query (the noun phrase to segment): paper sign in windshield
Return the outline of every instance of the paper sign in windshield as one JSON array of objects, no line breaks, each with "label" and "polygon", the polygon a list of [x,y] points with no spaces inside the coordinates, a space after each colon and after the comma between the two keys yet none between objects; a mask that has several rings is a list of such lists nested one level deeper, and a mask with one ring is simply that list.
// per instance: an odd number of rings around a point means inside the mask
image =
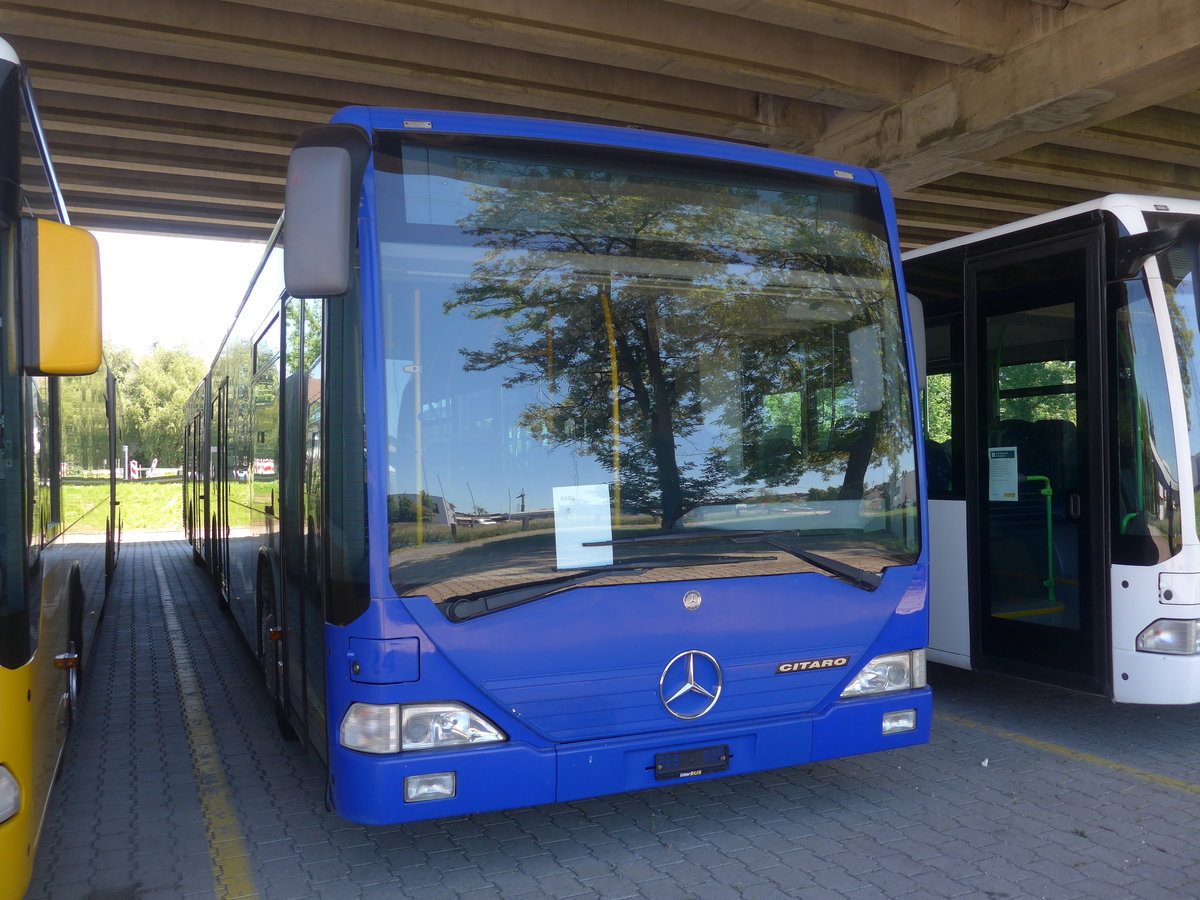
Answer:
[{"label": "paper sign in windshield", "polygon": [[614,562],[612,546],[581,546],[585,543],[607,542],[612,540],[612,533],[609,488],[607,484],[553,487],[553,496],[557,568],[568,569],[610,565]]},{"label": "paper sign in windshield", "polygon": [[1018,460],[1016,447],[993,447],[988,449],[989,459],[989,501],[1018,501]]}]

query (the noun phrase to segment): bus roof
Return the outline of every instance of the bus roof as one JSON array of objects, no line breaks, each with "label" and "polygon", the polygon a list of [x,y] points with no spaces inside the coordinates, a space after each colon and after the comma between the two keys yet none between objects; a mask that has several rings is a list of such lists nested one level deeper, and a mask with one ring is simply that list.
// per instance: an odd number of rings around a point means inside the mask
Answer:
[{"label": "bus roof", "polygon": [[916,259],[935,253],[1018,232],[1085,213],[1098,211],[1112,213],[1129,228],[1131,233],[1139,233],[1145,230],[1142,214],[1146,212],[1173,212],[1200,216],[1200,201],[1166,197],[1125,194],[1111,194],[1092,200],[943,242],[907,252],[902,257],[904,261]]},{"label": "bus roof", "polygon": [[629,127],[524,116],[414,109],[352,106],[337,111],[329,121],[357,124],[369,130],[448,133],[548,140],[566,143],[595,144],[749,164],[805,173],[843,183],[858,183],[889,190],[882,174],[874,170],[807,156],[795,151],[767,148],[744,143]]}]

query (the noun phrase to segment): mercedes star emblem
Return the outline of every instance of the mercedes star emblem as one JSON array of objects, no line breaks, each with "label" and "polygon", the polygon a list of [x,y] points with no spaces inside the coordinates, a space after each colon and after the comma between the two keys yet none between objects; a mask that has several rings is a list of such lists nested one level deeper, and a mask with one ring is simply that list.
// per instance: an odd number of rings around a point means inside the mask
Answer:
[{"label": "mercedes star emblem", "polygon": [[723,684],[722,670],[713,656],[701,650],[690,650],[679,654],[666,665],[660,678],[660,698],[667,711],[676,718],[687,720],[700,718],[710,711],[719,699]]}]

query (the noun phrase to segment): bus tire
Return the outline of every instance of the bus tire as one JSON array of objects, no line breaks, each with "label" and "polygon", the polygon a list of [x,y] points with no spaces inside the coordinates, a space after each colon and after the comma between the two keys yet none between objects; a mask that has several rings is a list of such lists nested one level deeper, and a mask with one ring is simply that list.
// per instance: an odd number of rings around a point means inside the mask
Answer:
[{"label": "bus tire", "polygon": [[260,557],[256,578],[258,621],[259,660],[275,712],[277,724],[280,734],[285,740],[296,740],[298,736],[291,723],[284,698],[286,687],[282,640],[273,640],[271,632],[281,623],[281,618],[273,568],[266,554]]},{"label": "bus tire", "polygon": [[82,687],[83,678],[84,644],[83,628],[85,599],[79,565],[77,561],[71,567],[68,584],[68,650],[77,656],[76,666],[67,670],[68,721],[73,723],[78,717],[79,693]]},{"label": "bus tire", "polygon": [[110,579],[115,567],[115,532],[111,518],[106,517],[105,534],[105,576],[106,582]]},{"label": "bus tire", "polygon": [[[229,601],[225,594],[221,562],[221,548],[217,539],[213,537],[208,541],[210,569],[216,584],[219,607],[223,612],[232,613]],[[217,520],[215,516],[211,519],[211,535],[217,535]]]}]

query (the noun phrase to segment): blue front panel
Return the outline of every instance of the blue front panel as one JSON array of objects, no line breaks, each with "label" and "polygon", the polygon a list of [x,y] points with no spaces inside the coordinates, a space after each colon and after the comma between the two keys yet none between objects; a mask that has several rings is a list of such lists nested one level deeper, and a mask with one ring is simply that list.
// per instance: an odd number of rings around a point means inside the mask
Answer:
[{"label": "blue front panel", "polygon": [[[533,603],[463,623],[451,623],[425,598],[404,600],[407,610],[455,669],[495,704],[550,741],[602,740],[631,734],[687,729],[694,724],[670,716],[661,703],[659,683],[665,666],[680,653],[696,649],[714,656],[725,674],[722,696],[703,723],[735,723],[774,715],[819,711],[870,656],[885,625],[897,633],[889,638],[886,650],[912,649],[926,644],[923,614],[892,617],[906,590],[923,591],[923,582],[910,587],[903,570],[889,570],[879,590],[866,592],[818,574],[573,589]],[[777,667],[796,660],[845,658],[845,666],[778,674]],[[689,590],[698,590],[704,599],[697,610],[686,609],[682,599]]]},{"label": "blue front panel", "polygon": [[[388,824],[557,802],[798,765],[820,760],[923,744],[930,738],[931,695],[928,689],[836,703],[822,715],[784,717],[732,727],[692,727],[685,732],[651,734],[628,738],[545,747],[529,742],[515,742],[459,751],[430,751],[376,758],[335,747],[331,755],[332,794],[336,810],[347,819],[368,824]],[[717,746],[728,749],[728,768],[719,772],[658,780],[653,767],[658,755]],[[452,799],[404,803],[404,779],[410,775],[455,772],[458,794]],[[881,725],[885,712],[916,709],[918,729],[895,735],[883,735]]]},{"label": "blue front panel", "polygon": [[[654,777],[656,756],[711,747],[728,747],[728,768],[683,779],[708,779],[927,742],[932,709],[928,689],[842,702],[836,698],[865,661],[881,653],[922,647],[925,642],[925,568],[889,570],[880,589],[864,592],[819,575],[647,585],[632,589],[584,588],[465,623],[451,624],[428,601],[374,601],[368,614],[348,628],[327,628],[332,794],[338,812],[351,820],[372,823],[398,822],[575,799],[678,782]],[[338,748],[339,720],[352,702],[401,703],[462,702],[488,718],[508,736],[508,742],[452,751],[425,751],[376,756]],[[725,684],[712,710],[697,720],[679,720],[666,711],[660,687],[666,665],[689,648],[709,652],[722,668]],[[392,684],[362,683],[366,633],[388,635],[384,646],[410,649],[419,645],[419,680]],[[404,803],[404,780],[407,776],[455,771],[459,790],[453,799]],[[884,712],[916,709],[917,730],[887,737],[881,732]],[[705,595],[699,610],[687,610],[679,598],[691,586]],[[395,671],[407,679],[415,671],[406,651]],[[824,659],[828,665],[801,668],[794,663]]]},{"label": "blue front panel", "polygon": [[[885,697],[839,703],[822,716],[787,717],[737,728],[695,727],[685,735],[654,735],[628,741],[585,743],[558,749],[559,802],[664,785],[786,767],[815,761],[926,743],[929,738],[931,695],[927,689]],[[730,763],[725,771],[666,780],[656,777],[655,760],[660,754],[727,745]],[[885,737],[880,729],[883,713],[916,708],[919,722],[917,730]]]},{"label": "blue front panel", "polygon": [[[330,755],[331,793],[336,811],[347,820],[364,824],[388,824],[556,802],[555,751],[512,743],[462,751],[426,751],[403,756],[375,757],[332,746]],[[404,803],[404,779],[409,775],[456,772],[458,792],[456,798],[413,803]]]}]

